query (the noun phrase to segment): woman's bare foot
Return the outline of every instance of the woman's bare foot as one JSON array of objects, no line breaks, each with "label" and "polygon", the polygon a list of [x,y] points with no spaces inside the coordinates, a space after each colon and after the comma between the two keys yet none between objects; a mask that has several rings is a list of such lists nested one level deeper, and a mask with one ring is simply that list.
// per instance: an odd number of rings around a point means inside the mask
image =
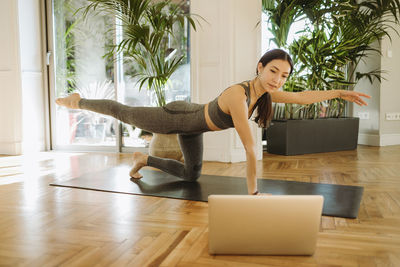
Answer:
[{"label": "woman's bare foot", "polygon": [[81,98],[79,94],[78,93],[74,93],[64,98],[58,98],[56,99],[56,103],[61,106],[64,106],[71,109],[79,109],[79,105],[78,104]]},{"label": "woman's bare foot", "polygon": [[130,175],[132,178],[139,179],[143,177],[138,171],[143,167],[147,165],[147,163],[148,155],[144,154],[140,152],[134,152],[133,155],[133,166],[130,172]]}]

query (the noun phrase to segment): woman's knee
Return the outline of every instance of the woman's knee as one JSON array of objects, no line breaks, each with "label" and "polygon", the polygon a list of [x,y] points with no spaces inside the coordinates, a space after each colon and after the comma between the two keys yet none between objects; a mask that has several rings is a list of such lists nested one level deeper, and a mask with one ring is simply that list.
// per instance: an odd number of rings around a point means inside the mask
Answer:
[{"label": "woman's knee", "polygon": [[196,181],[201,175],[202,163],[194,165],[190,168],[186,169],[185,174],[185,175],[184,179],[188,181]]}]

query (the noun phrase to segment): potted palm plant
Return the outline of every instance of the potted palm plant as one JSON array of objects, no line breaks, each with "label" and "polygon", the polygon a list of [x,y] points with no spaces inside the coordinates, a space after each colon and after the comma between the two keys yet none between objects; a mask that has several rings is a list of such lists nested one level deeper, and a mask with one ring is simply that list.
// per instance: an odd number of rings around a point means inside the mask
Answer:
[{"label": "potted palm plant", "polygon": [[[362,1],[348,0],[332,1],[315,0],[311,1],[297,0],[286,0],[282,1],[268,0],[263,0],[263,10],[269,17],[270,32],[274,35],[272,41],[279,47],[289,50],[295,64],[293,75],[285,85],[283,90],[296,92],[306,90],[331,90],[335,89],[350,90],[360,79],[367,78],[372,83],[373,79],[382,79],[381,70],[376,70],[364,73],[357,72],[357,67],[362,60],[372,53],[381,53],[372,44],[385,36],[389,36],[389,28],[397,32],[394,26],[400,24],[398,19],[400,3],[395,0],[380,1],[376,0]],[[274,108],[274,119],[273,124],[265,133],[267,141],[267,152],[288,155],[355,149],[357,145],[359,119],[345,117],[345,103],[339,99],[334,99],[323,103],[316,103],[304,106],[291,104],[277,104]],[[306,25],[300,36],[291,43],[287,43],[288,36],[291,25],[298,20],[304,20]]]},{"label": "potted palm plant", "polygon": [[[136,78],[140,89],[145,88],[153,92],[156,97],[156,106],[164,106],[166,103],[165,89],[170,77],[177,69],[182,62],[185,56],[174,52],[177,50],[170,46],[171,40],[175,38],[174,32],[179,28],[185,27],[185,20],[195,29],[195,24],[191,14],[185,12],[186,6],[186,1],[183,1],[179,4],[174,3],[170,0],[164,1],[138,0],[89,0],[90,4],[84,9],[84,16],[93,11],[103,13],[110,14],[115,17],[123,32],[121,41],[109,48],[108,52],[106,56],[112,58],[119,53],[123,54],[124,60],[128,61],[135,67],[131,77]],[[165,157],[181,159],[182,155],[180,151],[176,135],[159,135],[154,134],[150,145],[150,154]],[[164,146],[161,151],[167,150],[166,147],[172,148],[173,151],[160,152],[159,145]],[[115,33],[115,27],[110,30]]]}]

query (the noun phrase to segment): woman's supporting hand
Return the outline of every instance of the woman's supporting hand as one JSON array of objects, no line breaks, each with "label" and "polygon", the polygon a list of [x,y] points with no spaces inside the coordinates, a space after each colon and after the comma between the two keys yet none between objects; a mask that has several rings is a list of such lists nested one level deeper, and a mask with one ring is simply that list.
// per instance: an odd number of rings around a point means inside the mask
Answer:
[{"label": "woman's supporting hand", "polygon": [[350,102],[353,102],[361,106],[365,105],[366,107],[367,103],[361,98],[363,97],[370,98],[372,97],[366,94],[355,91],[340,90],[340,98]]},{"label": "woman's supporting hand", "polygon": [[273,194],[267,193],[261,193],[259,192],[255,195],[260,196],[270,196]]}]

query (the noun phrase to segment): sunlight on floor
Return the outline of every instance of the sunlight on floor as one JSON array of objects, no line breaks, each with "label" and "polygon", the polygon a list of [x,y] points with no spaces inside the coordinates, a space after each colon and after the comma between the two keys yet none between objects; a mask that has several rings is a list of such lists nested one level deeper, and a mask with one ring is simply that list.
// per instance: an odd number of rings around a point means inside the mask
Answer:
[{"label": "sunlight on floor", "polygon": [[0,157],[0,185],[11,184],[13,183],[26,182],[28,187],[33,186],[39,177],[48,175],[54,172],[54,169],[58,170],[56,176],[59,176],[70,170],[70,166],[64,162],[69,158],[83,155],[86,153],[76,153],[54,152],[37,152],[35,153],[29,153],[24,155],[14,156],[4,156]]}]

